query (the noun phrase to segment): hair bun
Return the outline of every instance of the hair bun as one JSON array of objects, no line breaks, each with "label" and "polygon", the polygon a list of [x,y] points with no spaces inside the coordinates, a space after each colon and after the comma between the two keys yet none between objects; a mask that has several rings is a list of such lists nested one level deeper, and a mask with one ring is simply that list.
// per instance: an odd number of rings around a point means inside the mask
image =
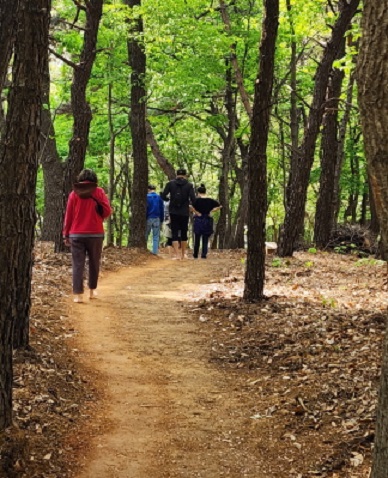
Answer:
[{"label": "hair bun", "polygon": [[202,183],[201,182],[201,187],[205,188],[205,185]]}]

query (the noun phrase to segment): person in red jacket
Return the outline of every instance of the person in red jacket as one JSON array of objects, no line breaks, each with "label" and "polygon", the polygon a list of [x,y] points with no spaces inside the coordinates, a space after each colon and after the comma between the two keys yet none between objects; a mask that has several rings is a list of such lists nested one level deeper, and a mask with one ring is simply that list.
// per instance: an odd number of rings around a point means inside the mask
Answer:
[{"label": "person in red jacket", "polygon": [[98,187],[96,174],[91,169],[84,169],[79,175],[71,193],[68,199],[64,222],[63,235],[65,245],[70,246],[72,255],[72,271],[74,302],[83,302],[83,295],[84,291],[83,278],[86,258],[88,254],[89,262],[89,273],[88,282],[90,299],[95,299],[98,280],[101,256],[104,238],[103,220],[110,216],[112,210],[107,196],[102,188]]}]

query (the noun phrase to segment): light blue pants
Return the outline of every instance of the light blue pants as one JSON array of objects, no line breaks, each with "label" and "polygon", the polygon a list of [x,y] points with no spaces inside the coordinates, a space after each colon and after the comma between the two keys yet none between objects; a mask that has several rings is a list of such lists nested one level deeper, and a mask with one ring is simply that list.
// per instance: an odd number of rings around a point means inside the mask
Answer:
[{"label": "light blue pants", "polygon": [[160,227],[160,219],[158,218],[149,218],[148,220],[147,218],[146,235],[146,240],[148,243],[148,238],[151,231],[152,231],[152,252],[153,254],[157,254],[159,249]]}]

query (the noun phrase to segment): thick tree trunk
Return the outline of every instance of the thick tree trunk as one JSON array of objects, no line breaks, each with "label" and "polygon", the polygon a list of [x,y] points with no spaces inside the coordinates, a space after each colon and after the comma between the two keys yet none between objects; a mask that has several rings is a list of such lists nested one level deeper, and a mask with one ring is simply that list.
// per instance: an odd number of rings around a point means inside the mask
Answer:
[{"label": "thick tree trunk", "polygon": [[[386,33],[388,26],[388,0],[369,0],[364,3],[361,46],[359,55],[358,72],[358,97],[360,109],[365,151],[368,164],[369,176],[380,226],[383,256],[388,260],[388,91],[384,86],[388,75],[388,45],[386,37]],[[388,466],[388,336],[387,334],[384,348],[379,399],[377,415],[374,454],[371,478],[386,478]]]},{"label": "thick tree trunk", "polygon": [[266,151],[267,147],[272,95],[274,72],[275,50],[278,27],[279,11],[279,0],[265,0],[265,17],[263,23],[259,62],[259,72],[255,85],[255,89],[249,154],[248,158],[249,180],[248,200],[249,204],[248,229],[248,245],[245,280],[244,285],[244,300],[251,302],[262,299],[264,295],[265,265],[265,234],[267,203],[267,158]]},{"label": "thick tree trunk", "polygon": [[[42,89],[41,84],[48,48],[48,39],[50,0],[35,0],[34,2],[21,0],[16,35],[12,83],[8,100],[9,107],[7,116],[4,146],[0,156],[0,176],[2,180],[0,191],[0,377],[0,430],[12,424],[12,344],[14,323],[22,333],[21,341],[28,342],[28,326],[25,322],[30,307],[30,291],[35,217],[35,196],[42,101]],[[20,316],[23,324],[17,324]]]},{"label": "thick tree trunk", "polygon": [[[133,175],[132,192],[130,234],[130,240],[129,244],[133,247],[137,247],[146,248],[146,243],[145,233],[146,229],[146,202],[148,175],[147,141],[146,124],[146,91],[145,86],[146,64],[146,57],[144,48],[139,39],[143,33],[143,21],[140,15],[131,21],[131,37],[128,42],[129,62],[132,70],[131,77],[131,112],[130,119],[133,153]],[[127,5],[133,9],[141,6],[141,0],[126,0]]]},{"label": "thick tree trunk", "polygon": [[316,143],[322,121],[323,107],[328,81],[333,62],[337,55],[344,35],[358,7],[360,0],[341,1],[339,17],[332,29],[332,35],[326,46],[323,57],[317,69],[313,97],[308,122],[303,141],[298,151],[298,166],[289,177],[286,212],[284,227],[279,246],[279,255],[285,257],[293,254],[298,236],[303,227],[306,199],[310,173],[314,159]]},{"label": "thick tree trunk", "polygon": [[[333,198],[337,160],[336,152],[338,152],[338,109],[344,75],[342,70],[334,69],[327,91],[327,97],[323,122],[322,141],[322,156],[321,165],[320,186],[315,215],[314,241],[318,248],[324,248],[328,244],[334,221]],[[344,55],[345,40],[343,40],[343,52],[340,56]]]},{"label": "thick tree trunk", "polygon": [[97,37],[102,14],[103,0],[88,0],[85,4],[86,21],[82,52],[81,52],[79,64],[73,66],[73,80],[71,88],[71,106],[74,119],[72,137],[69,143],[69,156],[66,162],[62,187],[62,205],[61,210],[57,212],[61,219],[61,224],[56,232],[55,243],[55,252],[63,251],[62,228],[63,220],[68,196],[77,177],[83,168],[88,144],[90,124],[92,119],[92,112],[86,96],[87,87],[91,74],[97,51]]}]

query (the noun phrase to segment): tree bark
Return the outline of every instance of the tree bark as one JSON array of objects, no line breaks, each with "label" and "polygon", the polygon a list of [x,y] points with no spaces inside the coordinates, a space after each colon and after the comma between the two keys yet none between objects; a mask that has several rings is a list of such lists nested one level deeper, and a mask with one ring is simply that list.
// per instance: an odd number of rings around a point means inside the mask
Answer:
[{"label": "tree bark", "polygon": [[[364,145],[368,166],[369,176],[380,226],[383,257],[388,260],[388,93],[385,84],[388,73],[388,46],[386,36],[388,25],[388,0],[370,0],[364,2],[364,8],[362,26],[362,34],[358,65],[358,96],[361,122],[364,138]],[[386,478],[388,468],[388,335],[386,335],[383,353],[383,358],[376,426],[375,443],[371,478]]]},{"label": "tree bark", "polygon": [[358,7],[360,0],[340,1],[340,13],[332,29],[332,35],[326,46],[322,60],[317,69],[313,98],[310,110],[307,127],[305,131],[303,142],[298,150],[298,166],[289,178],[286,211],[284,227],[279,246],[279,256],[292,256],[299,233],[303,228],[304,214],[310,173],[314,159],[316,143],[322,121],[324,101],[329,77],[333,62],[337,55],[344,35]]},{"label": "tree bark", "polygon": [[[246,112],[250,120],[252,120],[252,106],[251,108],[249,97],[244,86],[243,75],[239,66],[236,54],[236,45],[232,43],[231,48],[231,63],[233,67],[235,75],[238,90],[243,104]],[[226,30],[230,35],[231,32],[231,26],[226,4],[225,4],[224,0],[219,0],[221,16]]]},{"label": "tree bark", "polygon": [[[334,69],[327,89],[327,97],[323,121],[322,142],[322,154],[321,165],[320,186],[315,215],[314,236],[314,242],[318,248],[324,248],[328,244],[334,221],[333,197],[334,191],[336,166],[338,161],[337,157],[338,147],[338,115],[339,99],[341,94],[344,72],[338,69]],[[343,45],[339,57],[343,56],[345,52],[345,39],[343,39]]]},{"label": "tree bark", "polygon": [[274,73],[275,51],[279,17],[279,0],[265,0],[265,17],[263,23],[259,62],[259,71],[255,86],[253,113],[251,125],[251,135],[248,159],[249,181],[248,201],[249,205],[248,228],[248,244],[246,270],[244,285],[244,300],[251,302],[264,298],[265,262],[265,234],[267,203],[267,158],[266,151],[267,147]]},{"label": "tree bark", "polygon": [[55,241],[57,230],[62,228],[62,218],[60,213],[62,205],[63,190],[62,192],[64,170],[65,164],[61,162],[57,149],[56,143],[54,126],[52,120],[50,108],[50,84],[49,59],[47,56],[47,62],[43,78],[43,98],[42,119],[42,126],[40,142],[40,161],[42,165],[44,184],[44,205],[43,226],[41,236],[41,240],[46,241]]},{"label": "tree bark", "polygon": [[338,145],[336,157],[337,163],[336,161],[334,184],[333,196],[332,200],[333,204],[333,223],[334,227],[337,222],[341,204],[340,203],[340,194],[341,190],[340,185],[340,180],[344,159],[346,134],[350,117],[350,114],[352,106],[355,77],[354,72],[351,73],[347,89],[345,111],[340,123]]},{"label": "tree bark", "polygon": [[238,179],[241,192],[241,196],[236,217],[234,228],[233,240],[230,245],[231,248],[236,248],[245,249],[245,227],[247,223],[248,215],[248,206],[249,202],[248,197],[248,158],[249,146],[243,143],[242,138],[237,138],[237,143],[240,150],[242,164],[241,171],[236,173],[242,179]]},{"label": "tree bark", "polygon": [[[38,161],[39,138],[41,123],[42,95],[41,83],[48,49],[48,35],[51,0],[21,0],[16,35],[12,82],[9,94],[4,146],[0,156],[0,176],[2,180],[0,191],[0,377],[0,427],[1,431],[12,423],[12,343],[15,323],[22,317],[23,321],[20,331],[28,334],[28,326],[25,322],[29,310],[34,230],[36,218],[35,211],[35,193]],[[23,336],[22,341],[29,341]]]},{"label": "tree bark", "polygon": [[163,154],[154,135],[152,127],[149,121],[146,119],[146,136],[147,142],[150,147],[153,154],[157,162],[164,173],[165,173],[169,180],[175,179],[176,175],[175,169],[165,156]]},{"label": "tree bark", "polygon": [[[12,53],[14,38],[14,34],[15,18],[16,18],[19,5],[19,0],[0,0],[0,79],[0,97],[5,85],[8,69],[9,61]],[[2,108],[2,103],[0,100],[0,138],[4,132],[5,122],[5,114]]]},{"label": "tree bark", "polygon": [[[132,70],[131,77],[131,107],[130,122],[133,152],[133,175],[132,192],[130,234],[130,240],[129,244],[133,247],[137,247],[146,248],[146,243],[145,233],[146,229],[146,202],[148,178],[147,138],[146,129],[146,90],[145,86],[146,64],[146,57],[143,45],[139,39],[143,33],[143,21],[140,15],[131,21],[131,36],[128,41],[128,46],[129,62]],[[141,6],[141,0],[126,0],[127,5],[133,9]]]},{"label": "tree bark", "polygon": [[223,148],[221,158],[222,161],[221,174],[219,185],[219,201],[222,206],[217,226],[218,244],[218,249],[224,249],[229,246],[231,230],[230,225],[230,213],[229,175],[231,166],[236,150],[236,140],[235,136],[236,124],[236,103],[232,85],[232,81],[231,68],[227,62],[226,79],[226,85],[224,102],[228,120],[226,134],[223,135]]},{"label": "tree bark", "polygon": [[1,44],[0,53],[0,92],[2,92],[7,74],[9,62],[12,51],[14,39],[14,28],[20,1],[18,0],[0,0],[0,46]]}]

